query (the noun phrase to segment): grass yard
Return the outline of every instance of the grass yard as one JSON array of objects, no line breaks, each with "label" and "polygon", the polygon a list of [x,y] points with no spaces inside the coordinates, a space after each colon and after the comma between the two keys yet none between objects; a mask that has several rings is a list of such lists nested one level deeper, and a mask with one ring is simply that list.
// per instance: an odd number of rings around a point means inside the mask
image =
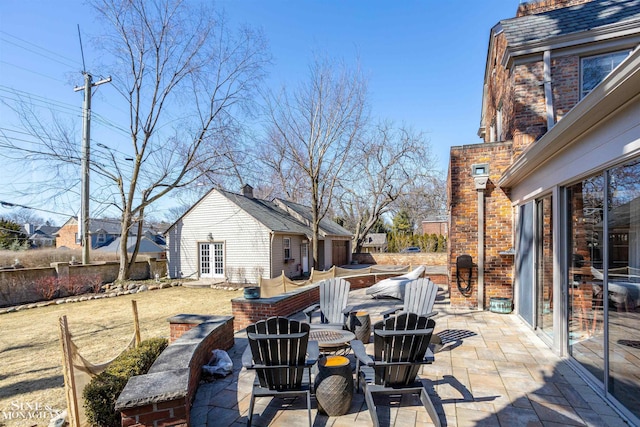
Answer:
[{"label": "grass yard", "polygon": [[153,337],[169,337],[169,324],[166,319],[179,313],[228,315],[232,313],[230,299],[242,295],[241,291],[233,291],[199,288],[174,287],[118,297],[57,305],[14,312],[0,315],[0,426],[47,426],[48,419],[6,420],[7,413],[29,405],[47,406],[55,410],[66,409],[61,362],[62,358],[58,318],[66,314],[73,339],[82,355],[97,364],[117,356],[131,338],[133,333],[132,300],[136,299],[142,340]]}]

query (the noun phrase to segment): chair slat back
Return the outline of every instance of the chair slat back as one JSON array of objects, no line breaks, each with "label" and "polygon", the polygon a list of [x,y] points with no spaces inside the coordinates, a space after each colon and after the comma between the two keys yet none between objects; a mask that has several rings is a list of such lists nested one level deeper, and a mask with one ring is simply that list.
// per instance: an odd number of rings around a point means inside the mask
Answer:
[{"label": "chair slat back", "polygon": [[438,289],[437,285],[427,278],[418,278],[406,284],[403,308],[403,311],[424,315],[431,313],[433,310]]},{"label": "chair slat back", "polygon": [[319,287],[319,299],[322,323],[344,323],[345,320],[342,311],[347,306],[350,288],[350,283],[342,278],[332,278],[320,282]]},{"label": "chair slat back", "polygon": [[412,384],[415,380],[429,344],[435,325],[435,320],[412,313],[403,313],[378,322],[374,326],[374,362],[384,362],[380,365],[374,366],[376,384],[388,387],[405,386]]},{"label": "chair slat back", "polygon": [[264,365],[264,367],[256,368],[257,375],[261,386],[274,390],[293,390],[301,387],[305,365],[308,340],[310,326],[305,323],[281,317],[273,317],[260,321],[247,327],[247,334],[255,365]]}]

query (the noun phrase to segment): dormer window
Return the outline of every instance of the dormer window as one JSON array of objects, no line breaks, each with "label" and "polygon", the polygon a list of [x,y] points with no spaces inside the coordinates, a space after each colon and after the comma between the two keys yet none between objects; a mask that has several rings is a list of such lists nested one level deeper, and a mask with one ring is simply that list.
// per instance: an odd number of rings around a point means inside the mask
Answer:
[{"label": "dormer window", "polygon": [[628,55],[630,51],[628,50],[582,58],[581,63],[581,98],[583,98],[610,74],[612,70],[620,64]]},{"label": "dormer window", "polygon": [[102,232],[101,232],[97,234],[96,241],[98,244],[105,243],[106,241],[106,234]]}]

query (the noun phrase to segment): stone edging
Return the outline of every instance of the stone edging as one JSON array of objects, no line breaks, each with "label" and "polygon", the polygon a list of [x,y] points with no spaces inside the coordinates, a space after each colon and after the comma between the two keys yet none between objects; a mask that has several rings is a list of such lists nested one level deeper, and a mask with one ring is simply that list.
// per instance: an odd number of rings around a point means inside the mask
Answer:
[{"label": "stone edging", "polygon": [[[183,286],[180,282],[165,283],[161,285],[152,285],[148,286],[145,284],[130,289],[116,288],[112,290],[105,289],[105,293],[78,295],[55,299],[56,300],[43,301],[20,305],[0,308],[0,315],[8,313],[30,309],[39,308],[54,305],[59,305],[67,303],[71,303],[108,298],[112,298],[120,296],[133,294],[172,287]],[[135,283],[131,283],[130,285],[135,285]]]}]

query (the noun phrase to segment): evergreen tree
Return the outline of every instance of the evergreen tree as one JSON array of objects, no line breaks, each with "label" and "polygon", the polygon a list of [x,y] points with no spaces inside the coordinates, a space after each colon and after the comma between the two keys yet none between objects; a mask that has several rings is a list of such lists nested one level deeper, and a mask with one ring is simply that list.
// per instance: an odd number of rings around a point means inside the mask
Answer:
[{"label": "evergreen tree", "polygon": [[23,233],[22,228],[18,223],[4,218],[0,218],[0,249],[16,250],[20,250],[28,248],[28,237]]}]

